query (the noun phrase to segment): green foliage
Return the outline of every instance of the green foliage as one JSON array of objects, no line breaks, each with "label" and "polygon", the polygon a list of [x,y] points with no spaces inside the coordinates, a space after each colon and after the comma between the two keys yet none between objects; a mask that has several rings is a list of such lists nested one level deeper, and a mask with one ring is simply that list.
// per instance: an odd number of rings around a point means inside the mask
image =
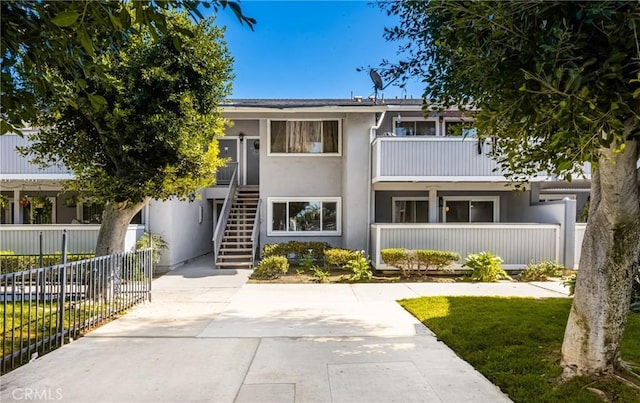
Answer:
[{"label": "green foliage", "polygon": [[452,251],[430,250],[409,250],[398,248],[393,248],[389,249],[381,249],[382,260],[387,264],[400,269],[405,277],[416,270],[419,272],[431,269],[440,269],[453,263],[460,260],[460,255]]},{"label": "green foliage", "polygon": [[331,248],[331,245],[325,242],[320,242],[314,241],[308,242],[290,241],[286,243],[267,244],[263,247],[262,256],[267,257],[277,255],[285,256],[294,255],[293,259],[301,259],[308,254],[311,253],[311,257],[316,261],[321,261],[324,255],[325,249]]},{"label": "green foliage", "polygon": [[[40,259],[39,255],[16,255],[11,251],[0,251],[0,274],[18,272],[44,267],[54,266],[62,263],[62,255],[59,251],[53,254],[43,254],[43,266],[40,265]],[[95,257],[95,254],[91,253],[81,253],[79,254],[67,254],[67,262],[78,261]]]},{"label": "green foliage", "polygon": [[[470,297],[424,297],[400,301],[401,305],[435,333],[437,337],[507,394],[514,402],[563,402],[578,403],[603,401],[591,392],[589,388],[601,390],[618,402],[638,402],[637,389],[615,379],[604,377],[579,377],[561,383],[560,349],[572,299],[560,298],[535,299],[531,298]],[[636,368],[640,367],[640,315],[630,314],[621,348],[621,358]]]},{"label": "green foliage", "polygon": [[426,268],[441,268],[449,265],[457,261],[462,257],[456,252],[451,251],[431,250],[416,250],[416,256],[418,263]]},{"label": "green foliage", "polygon": [[344,266],[344,268],[352,271],[352,275],[350,277],[350,281],[357,281],[370,280],[372,277],[371,265],[371,261],[365,257],[363,252],[356,252],[357,255],[352,259],[347,262]]},{"label": "green foliage", "polygon": [[350,261],[357,258],[361,254],[357,251],[352,250],[348,249],[332,248],[324,250],[324,258],[325,264],[329,266],[342,267]]},{"label": "green foliage", "polygon": [[270,256],[263,258],[255,269],[251,277],[258,279],[274,279],[279,277],[287,273],[289,269],[289,264],[287,258],[283,256]]},{"label": "green foliage", "polygon": [[468,2],[438,1],[420,2],[402,0],[378,3],[387,12],[398,17],[399,25],[386,31],[385,38],[402,42],[400,49],[405,58],[385,71],[389,78],[401,77],[401,81],[417,75],[426,77],[424,99],[435,100],[429,108],[440,108],[455,105],[476,111],[476,124],[480,137],[495,138],[493,153],[503,170],[516,179],[523,178],[543,172],[565,178],[573,172],[582,173],[582,162],[598,162],[601,148],[613,147],[623,152],[625,140],[640,140],[640,129],[637,116],[637,99],[640,95],[639,62],[637,45],[640,41],[637,28],[640,24],[640,2],[568,2],[564,1],[524,2]]},{"label": "green foliage", "polygon": [[542,261],[538,263],[531,263],[524,268],[520,276],[520,280],[528,282],[529,281],[546,281],[550,277],[560,277],[563,273],[564,266],[556,262],[550,261]]},{"label": "green foliage", "polygon": [[320,283],[328,283],[329,281],[329,271],[323,269],[315,265],[311,267],[311,269],[312,273],[315,280]]},{"label": "green foliage", "polygon": [[[91,93],[98,92],[103,102],[88,102],[83,96],[75,96],[76,78],[83,75],[81,69],[72,72],[51,66],[45,73],[63,84],[55,93],[48,96],[46,106],[38,116],[37,125],[43,129],[29,137],[32,143],[24,152],[34,156],[35,162],[45,165],[59,162],[74,172],[74,180],[68,183],[67,189],[90,194],[95,201],[132,205],[153,198],[163,200],[173,196],[183,199],[193,198],[196,190],[211,185],[216,169],[226,162],[218,158],[218,145],[215,137],[223,135],[225,122],[218,107],[219,102],[229,94],[232,60],[222,39],[222,30],[211,26],[209,19],[196,25],[186,15],[167,15],[167,32],[152,41],[152,32],[143,28],[129,37],[117,48],[100,56],[100,64],[107,81],[88,76],[82,85]],[[174,40],[182,43],[178,52],[174,45]]]},{"label": "green foliage", "polygon": [[562,283],[565,287],[569,287],[569,295],[572,296],[575,294],[575,289],[577,277],[577,274],[573,274],[563,281]]},{"label": "green foliage", "polygon": [[164,250],[168,249],[168,243],[162,238],[160,234],[152,232],[144,232],[141,236],[136,242],[134,250],[146,249],[153,246],[153,262],[157,264],[160,260],[161,255]]},{"label": "green foliage", "polygon": [[[123,46],[131,35],[135,35],[142,31],[149,32],[150,39],[157,41],[166,36],[172,28],[171,18],[166,12],[171,9],[187,11],[195,20],[204,18],[199,7],[213,8],[216,12],[227,7],[237,16],[238,20],[253,29],[254,19],[243,15],[239,4],[234,1],[208,0],[178,0],[160,1],[150,0],[97,2],[93,1],[19,1],[5,0],[0,3],[2,68],[0,123],[0,134],[19,129],[23,122],[33,122],[38,112],[37,98],[46,98],[61,88],[67,88],[64,95],[71,104],[77,104],[78,99],[97,108],[105,105],[106,97],[99,87],[110,83],[109,72],[102,64],[101,56]],[[71,87],[60,77],[47,74],[50,68],[59,69],[74,77],[75,86]],[[173,36],[172,42],[176,50],[182,50],[184,44],[180,38]],[[183,27],[182,31],[187,38],[194,33],[187,27]],[[88,83],[89,79],[101,81],[101,85],[94,87]]]},{"label": "green foliage", "polygon": [[503,260],[499,257],[489,252],[484,251],[476,254],[469,254],[466,258],[463,266],[470,269],[469,277],[474,281],[487,282],[494,282],[500,280],[505,280],[510,279],[509,277],[501,266]]},{"label": "green foliage", "polygon": [[400,248],[389,248],[387,249],[383,249],[380,251],[383,262],[389,265],[394,267],[401,268],[404,263],[407,259],[407,250]]}]

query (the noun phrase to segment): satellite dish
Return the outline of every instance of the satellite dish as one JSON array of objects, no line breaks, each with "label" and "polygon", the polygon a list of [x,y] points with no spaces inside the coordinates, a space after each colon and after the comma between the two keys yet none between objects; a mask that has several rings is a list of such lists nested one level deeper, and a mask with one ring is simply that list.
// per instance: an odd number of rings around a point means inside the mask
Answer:
[{"label": "satellite dish", "polygon": [[374,89],[377,90],[382,90],[383,88],[383,82],[381,77],[377,72],[376,70],[372,69],[370,69],[370,77],[374,84]]}]

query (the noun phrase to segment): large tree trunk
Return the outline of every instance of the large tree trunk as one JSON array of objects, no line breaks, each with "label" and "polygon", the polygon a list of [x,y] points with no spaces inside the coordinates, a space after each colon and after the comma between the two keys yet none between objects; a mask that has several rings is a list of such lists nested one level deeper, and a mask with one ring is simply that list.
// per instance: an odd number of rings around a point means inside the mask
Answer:
[{"label": "large tree trunk", "polygon": [[614,370],[618,364],[620,342],[622,338],[629,309],[633,274],[640,267],[640,194],[637,167],[639,149],[637,141],[627,141],[623,153],[614,153],[613,148],[603,150],[597,167],[592,171],[591,200],[588,221],[583,243],[574,298],[562,346],[562,364],[566,377],[583,374],[606,374]]},{"label": "large tree trunk", "polygon": [[[103,256],[110,255],[124,251],[126,233],[132,218],[141,210],[144,205],[148,203],[149,197],[142,202],[132,205],[127,206],[123,203],[111,203],[106,206],[97,240],[96,252],[96,256]],[[101,265],[92,271],[91,284],[87,293],[90,298],[104,304],[108,304],[114,301],[118,294],[118,290],[120,286],[122,265],[122,257],[114,256],[108,260],[108,264]]]},{"label": "large tree trunk", "polygon": [[142,202],[127,206],[123,203],[110,203],[106,206],[98,236],[96,248],[96,256],[102,256],[124,251],[125,239],[129,223],[132,219],[148,202],[151,198],[147,198]]}]

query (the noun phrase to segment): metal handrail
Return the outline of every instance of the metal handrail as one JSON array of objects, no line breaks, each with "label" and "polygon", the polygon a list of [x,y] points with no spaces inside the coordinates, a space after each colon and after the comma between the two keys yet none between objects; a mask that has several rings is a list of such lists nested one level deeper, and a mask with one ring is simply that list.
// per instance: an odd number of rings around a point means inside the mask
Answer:
[{"label": "metal handrail", "polygon": [[222,240],[228,219],[229,214],[237,186],[237,180],[236,180],[238,168],[237,163],[234,163],[235,167],[231,178],[227,195],[224,201],[222,209],[215,229],[213,238],[214,266],[218,256]]},{"label": "metal handrail", "polygon": [[259,242],[259,237],[260,219],[261,199],[258,199],[252,232],[251,238],[252,246],[252,261],[256,261],[255,260],[257,254],[257,250]]}]

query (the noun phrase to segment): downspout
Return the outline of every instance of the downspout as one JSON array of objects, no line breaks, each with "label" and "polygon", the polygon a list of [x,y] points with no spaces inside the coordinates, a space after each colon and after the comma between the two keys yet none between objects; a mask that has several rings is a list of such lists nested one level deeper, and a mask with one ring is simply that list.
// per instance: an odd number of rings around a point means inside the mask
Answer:
[{"label": "downspout", "polygon": [[372,144],[376,137],[375,132],[379,129],[381,125],[384,120],[386,114],[386,110],[382,112],[376,125],[370,127],[370,136],[368,152],[368,167],[367,190],[367,212],[366,235],[366,254],[370,256],[371,250],[370,244],[371,234],[371,218],[372,214],[371,209],[372,202],[371,198],[372,198],[371,192],[372,186]]}]

